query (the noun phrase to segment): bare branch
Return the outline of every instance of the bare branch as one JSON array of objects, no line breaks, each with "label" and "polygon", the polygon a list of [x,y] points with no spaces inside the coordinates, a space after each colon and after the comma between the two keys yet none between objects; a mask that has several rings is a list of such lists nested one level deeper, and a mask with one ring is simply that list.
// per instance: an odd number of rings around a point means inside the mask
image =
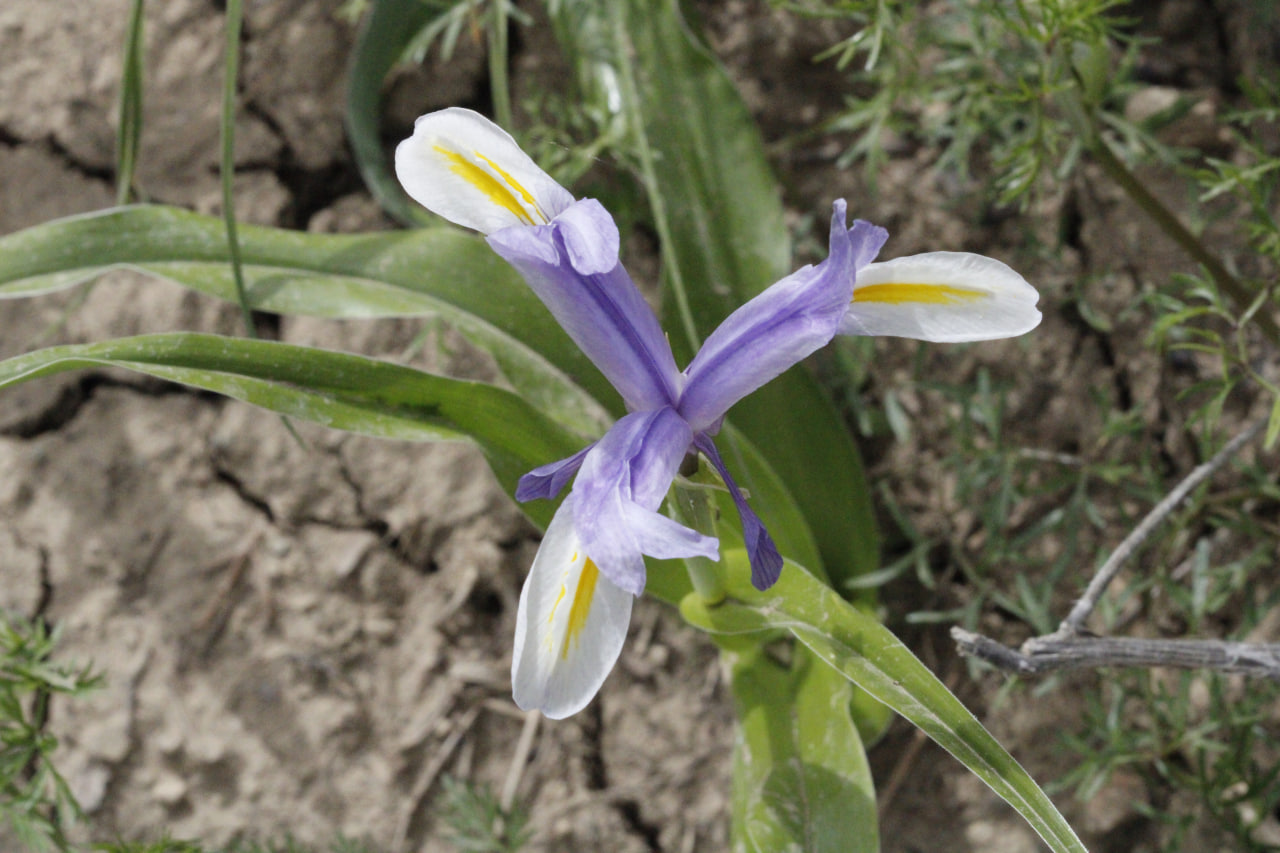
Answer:
[{"label": "bare branch", "polygon": [[950,631],[961,655],[976,657],[1006,671],[1024,675],[1035,675],[1056,670],[1115,666],[1208,669],[1280,681],[1280,645],[1243,643],[1214,640],[1190,640],[1101,637],[1083,635],[1083,626],[1122,565],[1195,488],[1208,478],[1261,432],[1268,419],[1264,417],[1236,436],[1208,461],[1198,466],[1163,499],[1150,512],[1103,563],[1068,616],[1053,633],[1028,640],[1017,650],[987,637],[954,626]]},{"label": "bare branch", "polygon": [[1162,500],[1150,512],[1122,542],[1099,569],[1067,617],[1051,637],[1063,638],[1079,635],[1105,589],[1114,578],[1123,564],[1165,519],[1171,514],[1190,492],[1203,482],[1261,432],[1268,419],[1262,418],[1234,438],[1208,461],[1198,466]]},{"label": "bare branch", "polygon": [[1056,670],[1117,666],[1140,667],[1168,667],[1186,669],[1209,669],[1280,681],[1280,645],[1201,640],[1154,639],[1138,638],[1062,637],[1051,635],[1030,639],[1018,651],[982,635],[953,627],[950,632],[961,654],[979,658],[1001,669],[1023,675],[1036,675]]}]

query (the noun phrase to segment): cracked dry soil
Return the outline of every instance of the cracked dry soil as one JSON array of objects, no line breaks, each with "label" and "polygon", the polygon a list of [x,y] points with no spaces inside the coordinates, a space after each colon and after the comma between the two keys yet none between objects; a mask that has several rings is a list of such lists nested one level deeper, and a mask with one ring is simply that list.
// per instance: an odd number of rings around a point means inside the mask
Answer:
[{"label": "cracked dry soil", "polygon": [[[0,608],[53,621],[64,629],[63,660],[95,663],[108,685],[82,701],[54,703],[48,727],[61,741],[57,759],[89,817],[80,838],[148,840],[166,834],[216,845],[237,837],[327,842],[338,832],[396,851],[445,851],[436,799],[441,771],[503,788],[526,721],[509,701],[508,670],[516,601],[538,534],[493,483],[479,455],[463,445],[379,443],[298,423],[299,444],[276,416],[208,395],[104,370],[26,383],[0,398]],[[832,168],[839,146],[781,156],[788,205],[799,213],[828,209],[832,186],[892,232],[891,256],[946,247],[1004,256],[1042,289],[1045,324],[1029,340],[950,350],[879,341],[866,392],[873,405],[891,387],[915,424],[912,439],[868,452],[872,468],[928,537],[966,543],[978,526],[944,467],[947,400],[911,382],[918,373],[959,381],[983,369],[1010,387],[1007,430],[1027,446],[1072,453],[1099,440],[1094,382],[1138,406],[1173,464],[1190,462],[1175,425],[1176,376],[1142,345],[1143,317],[1120,313],[1149,284],[1185,267],[1183,259],[1093,174],[1027,221],[998,217],[928,179],[931,151],[897,150],[872,194],[860,174]],[[619,665],[590,709],[567,721],[539,725],[516,792],[532,814],[533,851],[714,851],[726,849],[732,710],[713,649],[666,608],[641,600]],[[0,233],[112,204],[113,115],[127,1],[3,0],[0,16]],[[341,0],[265,0],[247,4],[237,137],[237,212],[243,221],[334,232],[391,227],[362,188],[342,138],[342,72],[354,31],[334,15]],[[147,3],[146,104],[138,186],[148,199],[215,213],[219,203],[216,147],[223,18],[214,0]],[[870,753],[879,786],[893,789],[881,832],[886,853],[940,849],[1027,853],[1042,849],[1028,828],[964,769],[899,722]],[[701,4],[713,42],[772,141],[839,108],[844,81],[812,57],[841,34],[741,1]],[[123,271],[76,292],[2,303],[0,358],[48,344],[172,330],[238,333],[236,309]],[[941,634],[907,628],[910,641],[1040,780],[1059,778],[1070,765],[1057,734],[1078,720],[1078,694],[983,709],[1000,679],[971,683]],[[427,321],[339,322],[264,317],[266,336],[397,359],[457,375],[486,378],[493,368]],[[450,65],[402,73],[388,90],[388,135],[405,134],[418,112],[450,104],[484,105],[484,56],[466,38]],[[1166,55],[1168,86],[1214,87],[1228,61],[1196,30]],[[1102,821],[1063,795],[1058,800],[1095,850],[1131,850],[1145,836],[1128,807]],[[512,61],[517,98],[555,67],[545,30],[520,29]],[[1117,318],[1103,333],[1066,308],[1087,278],[1094,309]],[[1029,231],[1049,246],[1065,222],[1067,239],[1054,257],[1018,256]],[[924,593],[896,588],[886,610],[897,619]],[[1116,531],[1081,531],[1082,550],[1101,546]],[[656,264],[639,256],[631,265],[641,280]],[[1005,620],[994,613],[983,626],[999,637]]]},{"label": "cracked dry soil", "polygon": [[[299,424],[300,445],[273,414],[131,375],[95,370],[26,385],[4,395],[0,412],[0,608],[53,621],[63,628],[62,659],[95,663],[108,685],[84,700],[54,703],[47,728],[60,739],[59,764],[89,816],[80,838],[198,838],[213,846],[238,837],[328,842],[337,832],[406,850],[443,851],[435,805],[440,771],[502,787],[525,721],[509,700],[509,660],[517,594],[537,544],[537,532],[494,484],[479,454],[462,445],[414,445],[373,441]],[[540,726],[517,793],[531,807],[538,848],[637,851],[724,848],[730,723],[712,649],[669,613],[646,601],[607,695],[592,711],[566,723]],[[7,0],[0,13],[0,233],[112,204],[113,114],[127,2],[95,0],[77,9],[36,0]],[[354,32],[334,15],[339,2],[248,3],[238,138],[237,204],[243,220],[328,231],[390,227],[363,191],[344,144],[341,120],[342,73]],[[208,0],[148,3],[146,115],[138,185],[150,200],[217,211],[216,144],[222,17]],[[236,312],[162,282],[116,272],[83,293],[5,302],[0,317],[0,356],[42,345],[179,329],[236,334]],[[335,323],[269,318],[264,331],[280,339],[400,358],[426,322]],[[461,101],[480,86],[478,54],[449,66],[433,97]],[[487,367],[460,348],[427,347],[416,364],[481,377]]]}]

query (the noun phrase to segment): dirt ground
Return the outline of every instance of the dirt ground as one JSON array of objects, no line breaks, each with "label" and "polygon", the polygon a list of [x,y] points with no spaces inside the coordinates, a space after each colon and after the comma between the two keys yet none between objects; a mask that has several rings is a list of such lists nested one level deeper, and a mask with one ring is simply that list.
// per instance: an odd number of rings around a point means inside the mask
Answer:
[{"label": "dirt ground", "polygon": [[[204,394],[120,374],[92,371],[24,385],[0,398],[0,607],[62,625],[66,660],[91,661],[108,676],[106,689],[51,711],[60,764],[87,813],[86,839],[199,838],[212,846],[239,837],[326,842],[339,832],[396,851],[443,851],[437,805],[441,772],[515,790],[531,811],[535,850],[710,851],[726,849],[732,708],[714,648],[663,606],[642,600],[619,665],[592,706],[565,722],[529,720],[510,703],[508,672],[517,596],[539,536],[491,480],[479,455],[466,446],[384,443],[299,425],[301,447],[275,416]],[[1143,346],[1138,317],[1119,315],[1110,334],[1089,327],[1069,308],[1076,280],[1094,275],[1093,308],[1118,314],[1144,282],[1186,267],[1183,258],[1116,197],[1101,191],[1051,203],[1028,219],[989,216],[926,178],[929,151],[897,151],[873,197],[859,172],[835,171],[830,142],[782,157],[788,204],[798,215],[828,209],[833,188],[893,234],[886,256],[948,247],[1005,257],[1041,288],[1046,320],[1033,339],[926,352],[927,370],[958,381],[983,368],[1012,384],[1007,423],[1029,447],[1073,453],[1097,439],[1090,385],[1098,382],[1150,405],[1153,422],[1169,394],[1165,367]],[[4,0],[0,15],[0,233],[112,204],[113,125],[126,1]],[[354,29],[336,17],[337,0],[273,0],[247,4],[238,141],[237,203],[242,220],[298,228],[350,231],[392,227],[361,187],[342,133],[343,71]],[[217,211],[216,154],[223,18],[212,0],[148,3],[146,116],[138,182],[150,200]],[[885,805],[882,846],[887,853],[940,850],[1028,853],[1042,849],[1029,828],[957,764],[899,722],[871,752],[882,792],[899,766],[906,774]],[[842,85],[833,68],[810,61],[834,33],[751,2],[705,3],[711,37],[772,141],[838,107]],[[2,304],[0,357],[48,344],[184,329],[236,334],[237,311],[163,283],[120,272],[82,293]],[[1070,765],[1056,735],[1079,711],[1069,689],[1045,704],[1026,694],[989,709],[999,678],[973,681],[940,632],[904,628],[928,664],[949,681],[1039,779],[1058,778]],[[971,525],[943,472],[928,396],[906,394],[902,401],[919,423],[910,442],[870,448],[869,463],[925,532],[951,536]],[[466,44],[449,68],[406,73],[392,91],[388,133],[402,133],[427,108],[476,102],[484,82],[480,49]],[[424,325],[411,321],[342,323],[281,318],[278,339],[399,358]],[[1109,810],[1057,798],[1097,851],[1145,849],[1133,792],[1119,787]],[[916,345],[879,341],[868,390],[871,403],[919,369]],[[1215,86],[1195,33],[1173,24],[1175,86]],[[1052,244],[1067,203],[1080,221],[1074,240],[1048,254],[1024,251],[1028,232]],[[925,595],[905,582],[885,591],[891,623]],[[464,375],[475,366],[439,351],[414,363]],[[516,41],[515,72],[538,61],[533,37]],[[1143,258],[1115,255],[1145,245]],[[1171,459],[1188,453],[1170,440]]]}]

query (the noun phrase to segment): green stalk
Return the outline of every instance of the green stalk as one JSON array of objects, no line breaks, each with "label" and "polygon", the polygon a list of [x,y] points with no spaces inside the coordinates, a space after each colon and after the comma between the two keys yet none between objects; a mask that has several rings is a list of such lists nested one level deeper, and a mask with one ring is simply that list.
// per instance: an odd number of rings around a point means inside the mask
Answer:
[{"label": "green stalk", "polygon": [[[1178,218],[1172,211],[1161,202],[1115,154],[1100,134],[1095,129],[1090,150],[1107,174],[1154,223],[1193,259],[1204,267],[1219,289],[1230,297],[1238,310],[1245,310],[1258,296],[1227,269],[1220,259],[1205,246]],[[1280,343],[1280,331],[1271,315],[1259,311],[1256,315],[1257,324],[1272,343]]]},{"label": "green stalk", "polygon": [[142,78],[144,39],[144,0],[132,0],[126,34],[125,48],[122,66],[116,147],[117,205],[125,205],[130,201],[139,147],[142,122]]},{"label": "green stalk", "polygon": [[[620,84],[624,90],[623,100],[626,112],[626,120],[635,142],[642,180],[648,195],[660,244],[660,251],[682,326],[692,353],[697,353],[702,346],[690,306],[682,274],[673,249],[675,242],[671,232],[664,201],[658,185],[653,153],[649,146],[639,108],[641,97],[632,70],[632,50],[621,56],[617,66]],[[622,12],[614,17],[615,43],[619,45],[631,45]]]},{"label": "green stalk", "polygon": [[495,120],[501,127],[513,127],[508,75],[508,48],[509,40],[507,0],[491,0],[489,8],[491,16],[488,29],[488,58],[491,92]]},{"label": "green stalk", "polygon": [[[224,222],[237,301],[240,308],[247,338],[258,338],[246,289],[234,207],[234,180],[235,164],[234,157],[236,100],[240,51],[240,40],[243,18],[241,0],[226,0],[226,41],[222,108],[220,122],[221,149],[220,154],[220,179]],[[280,415],[281,422],[298,445],[305,448],[306,444],[288,417]]]},{"label": "green stalk", "polygon": [[242,0],[226,0],[226,41],[223,94],[220,129],[221,137],[220,175],[222,195],[223,215],[237,299],[240,307],[247,335],[252,338],[257,337],[246,290],[236,224],[233,193],[235,132],[234,128],[242,20]]},{"label": "green stalk", "polygon": [[[669,504],[672,517],[677,521],[692,529],[709,536],[717,537],[713,496],[709,487],[677,480]],[[728,594],[723,570],[716,562],[704,557],[691,557],[683,559],[694,588],[708,606],[713,606],[723,601]]]}]

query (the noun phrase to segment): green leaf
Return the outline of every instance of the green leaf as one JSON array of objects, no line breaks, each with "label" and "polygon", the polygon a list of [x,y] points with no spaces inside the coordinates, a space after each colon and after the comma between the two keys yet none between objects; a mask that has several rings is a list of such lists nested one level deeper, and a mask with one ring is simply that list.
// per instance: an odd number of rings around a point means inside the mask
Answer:
[{"label": "green leaf", "polygon": [[765,593],[751,588],[745,553],[725,553],[722,558],[730,563],[727,578],[731,597],[711,608],[697,594],[687,596],[680,609],[689,622],[715,633],[733,635],[767,635],[785,630],[846,678],[915,724],[1018,810],[1055,852],[1085,853],[1084,846],[1039,786],[965,707],[887,628],[837,595],[800,566],[788,562],[778,583]]},{"label": "green leaf", "polygon": [[[791,249],[777,184],[767,161],[757,125],[719,64],[692,36],[676,0],[563,0],[553,5],[553,22],[577,73],[582,96],[606,100],[622,98],[613,108],[627,122],[661,242],[667,299],[664,318],[679,360],[691,357],[695,339],[703,339],[730,312],[791,271]],[[771,461],[804,513],[834,585],[843,590],[844,580],[878,567],[878,537],[859,453],[835,409],[810,375],[797,367],[737,405],[729,418]],[[758,508],[772,531],[777,523],[763,503]]]},{"label": "green leaf", "polygon": [[372,0],[359,32],[348,70],[345,122],[354,157],[366,185],[386,212],[406,225],[421,225],[433,221],[433,217],[410,199],[391,172],[380,134],[380,114],[382,85],[389,71],[397,64],[406,48],[424,26],[447,13],[448,5],[429,4],[423,0]]},{"label": "green leaf", "polygon": [[[448,227],[357,235],[324,235],[242,225],[238,233],[250,306],[257,310],[325,317],[439,315],[493,357],[516,390],[558,421],[588,438],[598,437],[610,420],[596,399],[617,410],[617,394],[556,324],[519,276],[478,237]],[[237,300],[223,224],[217,219],[165,206],[134,206],[52,221],[0,238],[0,298],[30,296],[68,287],[121,267],[141,270],[233,303]]]},{"label": "green leaf", "polygon": [[123,204],[130,201],[142,129],[144,46],[144,0],[131,0],[121,68],[120,92],[117,112],[116,157],[117,202]]},{"label": "green leaf", "polygon": [[[513,493],[517,479],[534,466],[569,455],[580,448],[581,440],[516,394],[488,384],[446,378],[371,358],[273,342],[188,333],[132,337],[89,344],[49,347],[0,362],[0,388],[68,370],[105,366],[118,367],[214,392],[294,418],[376,437],[407,440],[472,440],[480,447],[503,487]],[[529,504],[535,519],[545,524],[551,515],[547,501]]]},{"label": "green leaf", "polygon": [[1270,413],[1264,439],[1264,448],[1269,450],[1274,447],[1277,439],[1280,435],[1280,396],[1277,396]]},{"label": "green leaf", "polygon": [[735,837],[760,853],[779,851],[874,853],[878,848],[877,817],[872,779],[858,730],[850,715],[852,684],[800,647],[789,670],[771,659],[758,643],[734,653],[729,643],[732,666],[732,687],[737,707],[740,732],[735,744],[733,810]]}]

